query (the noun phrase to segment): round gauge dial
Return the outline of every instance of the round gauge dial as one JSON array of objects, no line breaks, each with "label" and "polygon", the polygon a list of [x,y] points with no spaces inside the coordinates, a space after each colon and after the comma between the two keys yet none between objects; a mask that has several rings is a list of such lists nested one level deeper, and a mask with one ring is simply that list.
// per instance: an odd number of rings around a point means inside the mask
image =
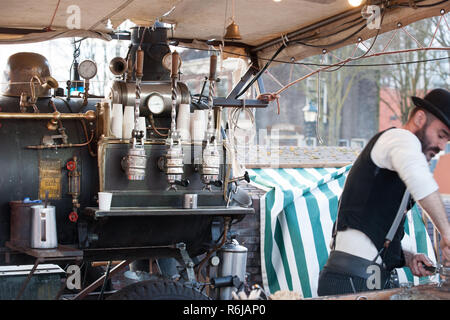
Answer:
[{"label": "round gauge dial", "polygon": [[[169,53],[165,55],[162,60],[163,67],[170,71],[172,70],[172,53]],[[181,59],[179,59],[178,70],[180,70],[182,62]]]},{"label": "round gauge dial", "polygon": [[81,77],[88,80],[94,77],[97,73],[97,66],[95,62],[91,60],[85,60],[81,62],[78,67],[78,72]]},{"label": "round gauge dial", "polygon": [[158,94],[151,94],[147,101],[147,105],[150,111],[154,114],[159,114],[163,112],[164,108],[164,101],[162,96]]}]

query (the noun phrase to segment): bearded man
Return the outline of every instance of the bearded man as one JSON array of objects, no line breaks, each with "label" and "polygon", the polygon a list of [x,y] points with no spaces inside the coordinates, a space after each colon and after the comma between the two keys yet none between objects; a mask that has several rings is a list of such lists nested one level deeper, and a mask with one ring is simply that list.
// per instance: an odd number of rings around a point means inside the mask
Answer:
[{"label": "bearded man", "polygon": [[[433,89],[424,98],[412,97],[415,107],[410,113],[407,123],[400,128],[390,128],[375,135],[368,143],[356,160],[349,172],[339,204],[338,216],[333,228],[333,240],[330,255],[319,277],[318,293],[320,296],[353,293],[375,289],[385,289],[393,287],[390,277],[395,268],[407,266],[415,276],[427,276],[433,274],[426,268],[432,266],[430,259],[423,254],[415,254],[402,248],[401,243],[404,233],[405,212],[417,201],[428,214],[441,235],[440,244],[444,261],[450,262],[450,226],[437,185],[427,163],[438,153],[444,149],[450,138],[450,92],[444,89]],[[378,279],[376,287],[369,279],[373,274],[376,269]]]}]

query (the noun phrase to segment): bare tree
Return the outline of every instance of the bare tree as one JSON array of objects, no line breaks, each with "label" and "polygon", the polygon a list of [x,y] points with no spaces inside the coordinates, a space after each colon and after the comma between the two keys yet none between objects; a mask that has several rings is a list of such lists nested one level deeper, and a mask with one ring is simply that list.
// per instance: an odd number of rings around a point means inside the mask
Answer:
[{"label": "bare tree", "polygon": [[[448,87],[449,71],[449,65],[448,60],[435,60],[443,57],[443,52],[437,51],[431,51],[419,50],[391,55],[387,55],[377,60],[384,63],[392,64],[390,68],[385,68],[381,74],[380,86],[389,87],[394,89],[388,94],[391,94],[390,101],[396,101],[398,105],[392,105],[384,98],[380,97],[381,101],[405,124],[410,110],[414,107],[410,97],[413,96],[422,96],[429,90],[436,86]],[[432,46],[437,46],[448,47],[449,41],[449,34],[443,31],[446,26],[441,26],[435,34],[437,23],[440,18],[430,18],[415,23],[408,26],[403,30],[398,30],[393,39],[394,31],[384,35],[385,40],[391,40],[391,44],[387,50],[399,50],[424,47],[429,46],[433,38]],[[423,62],[419,63],[416,61],[425,61],[426,59],[436,61]],[[380,43],[378,49],[385,45]]]}]

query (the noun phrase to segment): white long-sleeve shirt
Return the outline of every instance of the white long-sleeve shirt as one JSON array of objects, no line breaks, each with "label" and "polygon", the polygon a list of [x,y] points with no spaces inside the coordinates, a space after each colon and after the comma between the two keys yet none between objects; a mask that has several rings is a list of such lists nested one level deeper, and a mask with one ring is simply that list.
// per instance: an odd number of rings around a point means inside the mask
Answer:
[{"label": "white long-sleeve shirt", "polygon": [[[370,155],[372,160],[378,167],[397,172],[399,176],[405,184],[408,190],[416,201],[421,200],[438,189],[438,186],[430,170],[425,156],[422,151],[422,147],[420,141],[417,136],[408,130],[397,128],[385,131],[378,139],[373,147]],[[336,244],[335,249],[349,253],[369,260],[373,260],[377,254],[377,249],[370,239],[363,233],[358,230],[348,228],[344,231],[338,231],[336,238]],[[378,258],[376,262],[380,263],[382,259]]]}]

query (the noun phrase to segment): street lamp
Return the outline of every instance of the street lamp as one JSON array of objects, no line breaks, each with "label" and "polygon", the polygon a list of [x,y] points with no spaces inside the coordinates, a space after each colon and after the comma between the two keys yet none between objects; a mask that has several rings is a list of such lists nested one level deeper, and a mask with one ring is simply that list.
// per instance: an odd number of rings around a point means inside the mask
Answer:
[{"label": "street lamp", "polygon": [[304,114],[306,141],[307,145],[315,144],[314,143],[312,138],[315,136],[315,127],[317,119],[317,115],[318,111],[317,107],[310,101],[302,110]]},{"label": "street lamp", "polygon": [[304,118],[305,122],[315,122],[316,120],[318,110],[316,106],[311,102],[308,103],[310,104],[305,105],[305,106],[302,110],[304,114]]}]

